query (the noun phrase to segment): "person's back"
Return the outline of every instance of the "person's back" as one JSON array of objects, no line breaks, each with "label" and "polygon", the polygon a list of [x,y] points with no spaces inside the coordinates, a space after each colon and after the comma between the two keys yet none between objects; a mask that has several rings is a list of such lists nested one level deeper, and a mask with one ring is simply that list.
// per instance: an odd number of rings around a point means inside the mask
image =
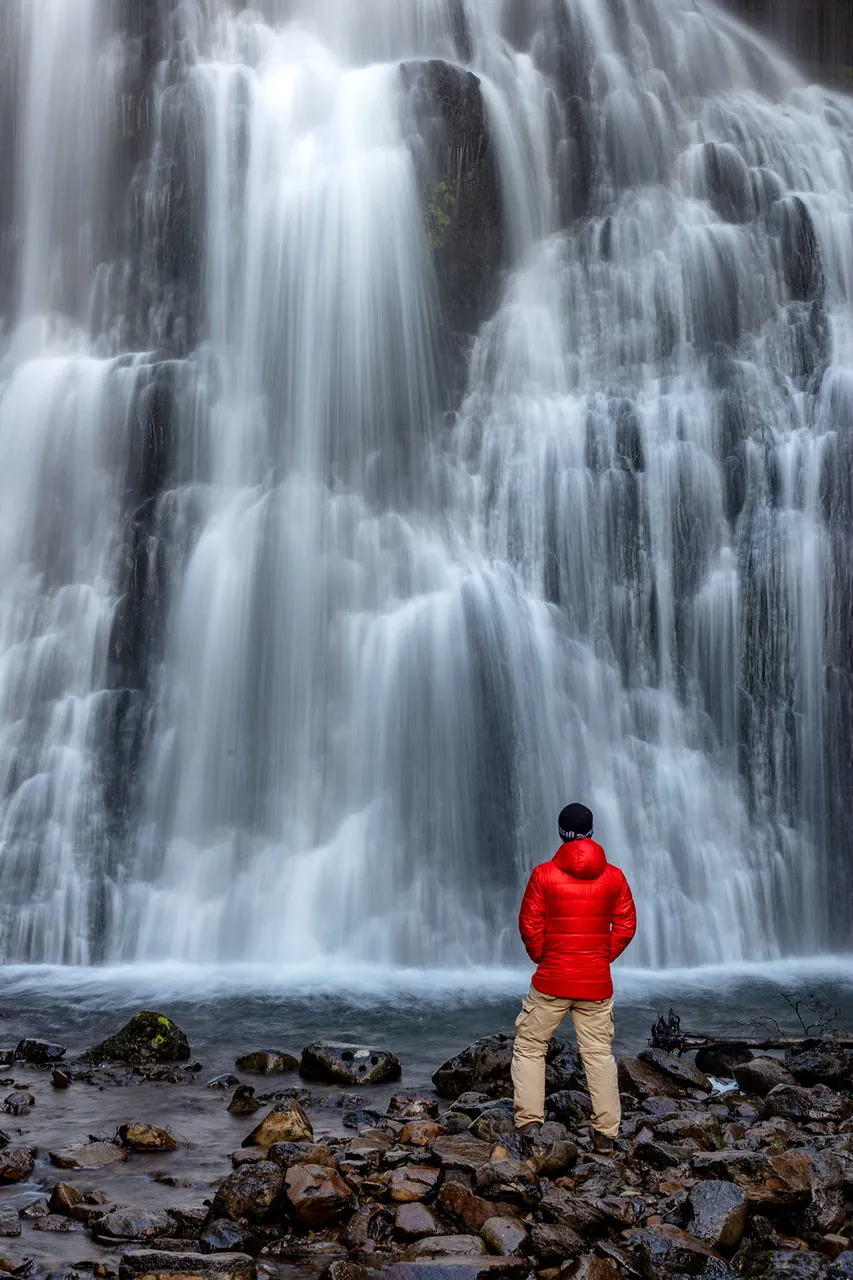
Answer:
[{"label": "person's back", "polygon": [[607,862],[603,848],[593,840],[593,815],[584,805],[569,805],[560,814],[559,827],[563,843],[553,859],[534,868],[525,893],[519,917],[519,930],[528,954],[538,967],[516,1024],[516,1040],[512,1067],[517,1128],[532,1131],[544,1121],[545,1057],[549,1041],[567,1013],[572,1015],[593,1105],[593,1130],[597,1148],[607,1150],[618,1133],[621,1116],[615,1062],[612,1055],[613,1023],[613,988],[609,965],[630,943],[636,931],[635,907],[624,873]]}]

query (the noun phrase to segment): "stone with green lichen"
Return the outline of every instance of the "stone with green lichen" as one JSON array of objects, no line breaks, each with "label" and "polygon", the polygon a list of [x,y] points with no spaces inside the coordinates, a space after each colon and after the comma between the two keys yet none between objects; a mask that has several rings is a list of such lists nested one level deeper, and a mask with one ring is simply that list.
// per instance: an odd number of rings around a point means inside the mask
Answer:
[{"label": "stone with green lichen", "polygon": [[188,1060],[191,1050],[186,1035],[171,1019],[155,1012],[143,1011],[134,1015],[127,1024],[117,1032],[86,1051],[82,1056],[85,1061],[100,1063],[124,1063],[144,1066]]}]

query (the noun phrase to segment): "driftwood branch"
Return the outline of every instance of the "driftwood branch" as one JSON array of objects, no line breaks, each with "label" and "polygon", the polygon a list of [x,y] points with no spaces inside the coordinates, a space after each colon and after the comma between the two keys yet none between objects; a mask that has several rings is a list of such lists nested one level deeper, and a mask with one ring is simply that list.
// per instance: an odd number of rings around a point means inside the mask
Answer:
[{"label": "driftwood branch", "polygon": [[[783,1050],[794,1047],[810,1045],[825,1037],[831,1039],[832,1043],[843,1049],[853,1049],[853,1036],[842,1036],[829,1031],[793,1036],[784,1035],[777,1026],[777,1034],[754,1037],[746,1037],[735,1035],[710,1035],[703,1033],[682,1031],[680,1019],[671,1009],[667,1019],[661,1015],[651,1029],[650,1045],[681,1055],[699,1049],[713,1047],[756,1050]],[[809,1025],[805,1030],[813,1031]]]}]

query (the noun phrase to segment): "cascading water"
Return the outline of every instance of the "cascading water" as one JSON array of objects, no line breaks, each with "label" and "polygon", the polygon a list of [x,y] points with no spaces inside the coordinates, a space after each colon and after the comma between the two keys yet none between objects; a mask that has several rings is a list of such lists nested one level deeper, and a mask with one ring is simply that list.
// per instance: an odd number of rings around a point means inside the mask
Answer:
[{"label": "cascading water", "polygon": [[516,898],[530,866],[552,852],[555,813],[569,797],[589,800],[603,844],[631,878],[642,910],[636,958],[650,965],[775,957],[839,946],[850,892],[853,663],[851,496],[853,492],[853,100],[807,83],[773,49],[706,0],[360,0],[269,0],[250,13],[218,0],[119,5],[108,21],[94,0],[15,0],[6,8],[0,138],[17,138],[10,201],[0,192],[0,306],[6,317],[0,387],[0,957],[27,961],[356,959],[420,965],[513,959]]}]

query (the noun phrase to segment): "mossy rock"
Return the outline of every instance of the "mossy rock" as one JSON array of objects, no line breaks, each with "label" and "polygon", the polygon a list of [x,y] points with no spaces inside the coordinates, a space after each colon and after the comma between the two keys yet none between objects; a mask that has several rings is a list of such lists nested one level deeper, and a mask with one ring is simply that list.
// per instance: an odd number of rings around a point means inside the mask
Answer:
[{"label": "mossy rock", "polygon": [[84,1052],[83,1060],[97,1063],[119,1063],[144,1066],[182,1061],[190,1058],[191,1050],[186,1034],[170,1019],[156,1012],[143,1011],[134,1015],[127,1024],[114,1034]]}]

